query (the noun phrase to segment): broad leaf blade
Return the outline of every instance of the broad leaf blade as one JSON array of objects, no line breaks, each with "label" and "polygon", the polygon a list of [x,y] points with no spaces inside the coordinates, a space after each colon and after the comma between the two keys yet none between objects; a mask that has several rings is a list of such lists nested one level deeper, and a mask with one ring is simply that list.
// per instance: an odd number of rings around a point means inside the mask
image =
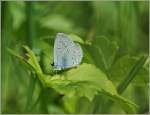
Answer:
[{"label": "broad leaf blade", "polygon": [[52,87],[57,91],[60,93],[65,95],[71,97],[76,95],[81,97],[84,96],[88,98],[90,100],[92,100],[94,96],[98,93],[101,93],[108,96],[111,100],[113,100],[118,103],[130,113],[134,113],[136,108],[136,105],[133,103],[117,94],[117,92],[114,86],[110,80],[108,80],[105,74],[94,66],[94,65],[85,63],[78,67],[79,68],[72,69],[61,76],[59,75],[57,75],[52,78],[46,80],[47,82],[47,87]]},{"label": "broad leaf blade", "polygon": [[109,70],[113,63],[117,52],[119,48],[116,42],[113,42],[109,40],[109,39],[104,36],[99,37],[95,38],[93,42],[91,47],[89,47],[89,49],[90,53],[95,61],[95,65],[96,65],[107,74],[107,75],[110,79],[110,74]]}]

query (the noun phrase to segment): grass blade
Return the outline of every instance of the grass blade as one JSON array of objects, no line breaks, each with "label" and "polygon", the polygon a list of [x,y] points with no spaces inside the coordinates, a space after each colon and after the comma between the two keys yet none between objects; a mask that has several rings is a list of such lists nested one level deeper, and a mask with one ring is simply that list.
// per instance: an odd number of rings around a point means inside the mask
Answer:
[{"label": "grass blade", "polygon": [[[25,109],[25,111],[28,111],[31,105],[32,101],[30,100],[32,100],[35,87],[36,79],[35,74],[31,72],[31,75],[29,84],[29,88],[27,90],[27,94],[28,92],[27,97],[27,101]],[[34,77],[33,78],[33,76],[34,76]]]},{"label": "grass blade", "polygon": [[129,73],[127,75],[118,86],[117,89],[117,90],[119,94],[123,93],[123,91],[127,88],[130,83],[135,77],[136,75],[139,71],[143,65],[147,58],[147,56],[143,56],[138,60],[137,61],[133,67],[132,68],[130,72],[129,70]]}]

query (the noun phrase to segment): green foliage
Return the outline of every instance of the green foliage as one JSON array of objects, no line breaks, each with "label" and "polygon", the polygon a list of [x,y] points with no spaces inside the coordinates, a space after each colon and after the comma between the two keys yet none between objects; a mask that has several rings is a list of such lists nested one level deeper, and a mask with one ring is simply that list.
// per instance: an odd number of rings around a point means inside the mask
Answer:
[{"label": "green foliage", "polygon": [[[120,59],[116,61],[116,63],[112,66],[111,70],[111,74],[113,77],[112,76],[112,81],[114,81],[114,83],[119,83],[116,81],[121,81],[122,78],[123,80],[126,75],[127,77],[127,75],[133,66],[137,61],[139,60],[137,59],[142,60],[137,57],[132,57],[128,55],[121,57]],[[140,70],[138,72],[136,76],[137,76],[136,79],[134,79],[133,83],[136,85],[146,85],[148,82],[148,73],[147,73],[148,71],[145,66],[142,66]],[[139,78],[141,77],[144,79]],[[120,76],[122,77],[119,77]]]},{"label": "green foliage", "polygon": [[114,61],[115,57],[119,47],[118,46],[116,43],[117,42],[112,42],[108,40],[108,38],[101,36],[103,37],[99,37],[97,38],[93,41],[93,45],[94,46],[90,47],[91,54],[93,57],[95,61],[95,64],[107,74],[109,78],[109,70]]},{"label": "green foliage", "polygon": [[74,34],[70,34],[70,38],[71,37],[73,41],[78,42],[82,44],[84,44],[84,41],[78,36]]},{"label": "green foliage", "polygon": [[126,79],[122,79],[124,80],[119,84],[118,88],[118,92],[121,93],[125,90],[123,89],[127,89],[126,88],[129,84],[134,78],[140,69],[140,67],[141,69],[146,59],[146,57],[144,56],[142,57],[141,57],[131,69],[125,78]]},{"label": "green foliage", "polygon": [[13,25],[12,25],[14,29],[15,30],[19,29],[22,24],[25,20],[25,12],[24,14],[25,10],[25,4],[22,2],[15,3],[11,2],[13,3],[9,4],[10,11],[12,16],[13,21]]},{"label": "green foliage", "polygon": [[26,60],[22,58],[19,58],[25,60],[25,62],[29,64],[34,70],[34,71],[37,75],[39,79],[42,83],[44,87],[51,87],[53,88],[61,94],[63,94],[70,97],[71,96],[77,96],[81,97],[83,96],[87,97],[90,101],[92,101],[94,97],[98,92],[103,93],[103,94],[108,96],[112,99],[124,105],[123,106],[123,107],[126,106],[125,108],[127,112],[133,112],[136,106],[136,105],[129,101],[118,95],[116,90],[111,81],[107,79],[106,75],[101,71],[94,66],[90,64],[83,64],[79,67],[71,70],[66,73],[62,74],[64,75],[60,75],[50,76],[44,75],[36,58],[32,51],[26,46],[24,46],[27,52],[26,55],[28,56]]},{"label": "green foliage", "polygon": [[[58,113],[56,114],[65,113],[85,113],[89,114],[98,113],[120,113],[147,113],[149,108],[149,103],[148,86],[149,82],[148,75],[149,71],[148,42],[148,2],[131,2],[127,1],[119,2],[108,1],[104,2],[94,1],[89,1],[85,2],[79,1],[75,3],[70,1],[57,2],[58,1],[49,2],[2,2],[2,85],[2,113]],[[80,44],[83,50],[83,59],[81,63],[78,67],[63,70],[56,72],[51,65],[53,62],[53,50],[56,33],[58,33],[63,32],[69,35],[72,40]]]},{"label": "green foliage", "polygon": [[[64,17],[61,15],[51,15],[53,16],[44,17],[44,18],[40,20],[41,24],[42,27],[54,30],[59,31],[70,32],[73,27],[72,23]],[[57,22],[57,26],[56,24]]]}]

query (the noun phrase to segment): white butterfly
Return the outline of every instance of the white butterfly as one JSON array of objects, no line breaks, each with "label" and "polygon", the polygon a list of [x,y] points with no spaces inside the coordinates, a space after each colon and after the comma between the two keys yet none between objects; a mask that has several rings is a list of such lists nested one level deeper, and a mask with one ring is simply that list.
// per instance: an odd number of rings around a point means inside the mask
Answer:
[{"label": "white butterfly", "polygon": [[57,33],[54,45],[54,69],[56,70],[60,70],[68,68],[74,67],[79,65],[82,59],[83,55],[82,49],[81,48],[79,44],[78,43],[74,43],[71,39],[70,36],[67,35],[63,33]]}]

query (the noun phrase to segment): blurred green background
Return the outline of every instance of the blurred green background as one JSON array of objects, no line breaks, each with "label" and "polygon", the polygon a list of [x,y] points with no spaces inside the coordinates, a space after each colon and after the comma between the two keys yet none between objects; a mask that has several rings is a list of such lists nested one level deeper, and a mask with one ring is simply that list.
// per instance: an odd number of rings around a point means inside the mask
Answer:
[{"label": "blurred green background", "polygon": [[[53,44],[57,32],[72,33],[78,35],[86,42],[89,42],[93,45],[81,44],[84,51],[84,57],[83,62],[95,65],[97,67],[104,72],[116,87],[120,84],[125,75],[142,55],[148,55],[149,47],[149,8],[148,1],[140,1],[136,2],[126,1],[111,1],[105,2],[91,1],[81,2],[83,1],[73,2],[63,2],[57,1],[41,2],[43,1],[35,2],[12,2],[2,2],[2,8],[1,12],[2,22],[2,38],[1,43],[2,47],[2,75],[1,79],[2,85],[1,99],[2,103],[2,113],[126,113],[118,104],[114,104],[108,109],[106,102],[108,102],[108,98],[99,94],[95,96],[93,101],[89,102],[86,98],[82,98],[77,101],[76,99],[67,100],[66,102],[62,101],[63,94],[61,95],[53,89],[41,89],[37,78],[35,86],[32,85],[33,80],[30,76],[33,74],[25,67],[13,56],[8,52],[8,48],[13,50],[23,56],[25,52],[22,48],[22,45],[26,45],[30,47],[37,57],[44,73],[50,75],[52,71],[50,63],[53,63]],[[135,79],[129,83],[127,89],[120,93],[125,97],[138,105],[139,107],[136,113],[148,113],[149,109],[148,92],[148,69],[149,57],[136,75]],[[105,53],[104,59],[100,56],[103,56],[97,51],[100,46]],[[35,89],[32,98],[29,97],[32,92],[31,88]],[[111,54],[116,51],[112,60]],[[105,59],[106,63],[101,64]]]}]

